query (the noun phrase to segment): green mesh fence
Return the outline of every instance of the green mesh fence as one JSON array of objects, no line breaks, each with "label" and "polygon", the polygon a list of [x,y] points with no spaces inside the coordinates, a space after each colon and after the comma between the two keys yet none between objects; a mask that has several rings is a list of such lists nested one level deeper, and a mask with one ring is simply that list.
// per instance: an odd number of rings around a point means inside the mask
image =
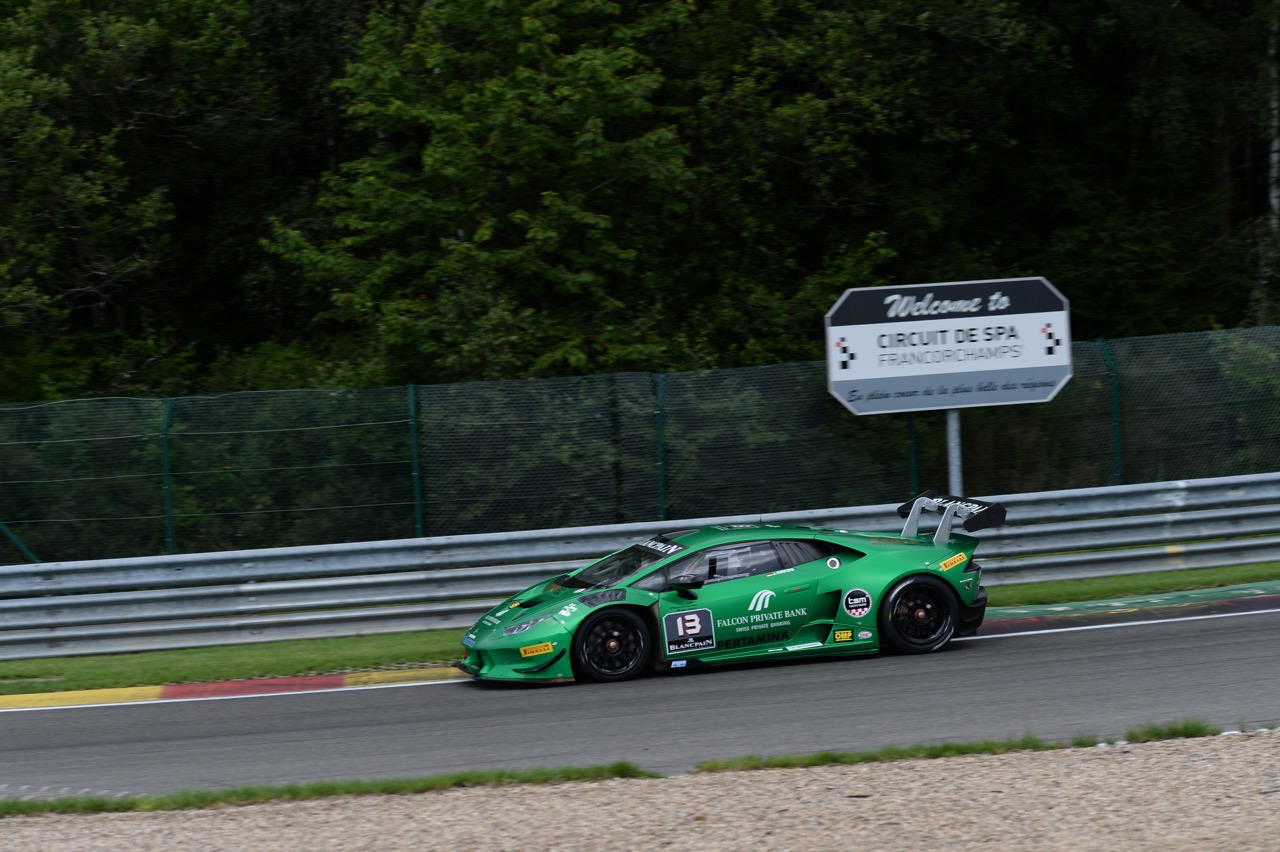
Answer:
[{"label": "green mesh fence", "polygon": [[[0,563],[152,555],[745,514],[895,502],[924,487],[947,488],[945,412],[855,417],[827,393],[824,363],[811,362],[755,368],[661,375],[622,374],[565,379],[352,390],[272,391],[174,399],[101,399],[0,407]],[[962,410],[961,417],[965,491],[978,495],[1265,472],[1280,469],[1280,327],[1074,343],[1073,378],[1052,402]]]}]

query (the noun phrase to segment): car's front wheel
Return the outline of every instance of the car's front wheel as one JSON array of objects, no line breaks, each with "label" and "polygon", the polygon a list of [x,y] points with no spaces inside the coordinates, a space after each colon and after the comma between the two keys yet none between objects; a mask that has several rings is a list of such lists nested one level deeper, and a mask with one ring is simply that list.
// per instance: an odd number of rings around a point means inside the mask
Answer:
[{"label": "car's front wheel", "polygon": [[623,681],[636,676],[644,669],[650,654],[649,630],[643,620],[631,611],[618,607],[612,607],[593,614],[586,619],[575,634],[573,645],[573,661],[576,672],[585,679],[601,682]]},{"label": "car's front wheel", "polygon": [[955,596],[944,582],[932,576],[918,576],[904,579],[895,584],[886,596],[881,608],[879,620],[881,633],[888,645],[903,653],[925,653],[939,649],[949,642],[954,635],[958,618],[958,607]]}]

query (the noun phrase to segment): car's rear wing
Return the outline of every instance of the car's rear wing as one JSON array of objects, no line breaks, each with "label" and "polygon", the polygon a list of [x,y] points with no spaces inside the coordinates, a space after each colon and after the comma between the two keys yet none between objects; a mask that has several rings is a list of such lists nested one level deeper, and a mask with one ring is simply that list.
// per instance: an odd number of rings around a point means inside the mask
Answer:
[{"label": "car's rear wing", "polygon": [[934,511],[943,513],[933,538],[936,545],[941,545],[951,537],[951,529],[956,518],[961,519],[964,530],[970,532],[1003,524],[1006,517],[1006,509],[1002,504],[961,497],[936,495],[933,491],[927,491],[897,508],[898,515],[906,519],[902,534],[902,538],[915,538],[918,534],[921,512]]}]

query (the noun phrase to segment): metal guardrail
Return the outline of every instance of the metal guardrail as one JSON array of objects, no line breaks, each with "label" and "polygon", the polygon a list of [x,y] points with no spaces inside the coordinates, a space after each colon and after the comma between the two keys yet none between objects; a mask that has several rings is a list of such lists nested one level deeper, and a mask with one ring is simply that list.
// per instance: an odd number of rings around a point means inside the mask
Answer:
[{"label": "metal guardrail", "polygon": [[[902,524],[893,505],[676,521],[145,558],[0,566],[0,660],[222,645],[302,638],[318,638],[466,627],[497,602],[540,579],[565,571],[654,533],[685,526],[756,521],[866,530],[898,530]],[[995,585],[1280,561],[1280,473],[988,497],[1007,505],[1009,525],[979,532],[985,584]]]}]

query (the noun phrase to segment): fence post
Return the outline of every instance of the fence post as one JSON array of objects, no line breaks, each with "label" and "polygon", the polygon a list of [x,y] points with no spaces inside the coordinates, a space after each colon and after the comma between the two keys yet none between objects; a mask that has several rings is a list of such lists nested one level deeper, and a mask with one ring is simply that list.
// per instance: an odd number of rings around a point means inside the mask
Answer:
[{"label": "fence post", "polygon": [[608,405],[611,433],[612,455],[611,461],[613,482],[614,510],[614,523],[624,523],[626,519],[624,491],[622,432],[617,385],[617,374],[611,372],[608,377]]},{"label": "fence post", "polygon": [[655,408],[654,412],[655,422],[656,467],[657,503],[658,520],[666,521],[667,517],[665,471],[665,374],[656,374],[654,386],[655,394]]},{"label": "fence post", "polygon": [[12,531],[0,520],[0,531],[20,552],[27,561],[31,563],[40,563],[40,561]]},{"label": "fence post", "polygon": [[407,388],[408,420],[410,431],[411,476],[414,507],[414,520],[416,537],[421,538],[426,536],[425,517],[423,502],[423,491],[421,475],[421,458],[419,440],[419,425],[416,384],[411,383]]},{"label": "fence post", "polygon": [[174,399],[166,397],[161,426],[162,482],[164,504],[166,552],[171,555],[176,553],[176,540],[170,448],[170,434]]},{"label": "fence post", "polygon": [[1118,377],[1118,366],[1104,339],[1098,338],[1099,349],[1108,367],[1110,380],[1110,397],[1114,476],[1114,485],[1124,485],[1124,467],[1122,441],[1122,432],[1120,408],[1120,393]]}]

